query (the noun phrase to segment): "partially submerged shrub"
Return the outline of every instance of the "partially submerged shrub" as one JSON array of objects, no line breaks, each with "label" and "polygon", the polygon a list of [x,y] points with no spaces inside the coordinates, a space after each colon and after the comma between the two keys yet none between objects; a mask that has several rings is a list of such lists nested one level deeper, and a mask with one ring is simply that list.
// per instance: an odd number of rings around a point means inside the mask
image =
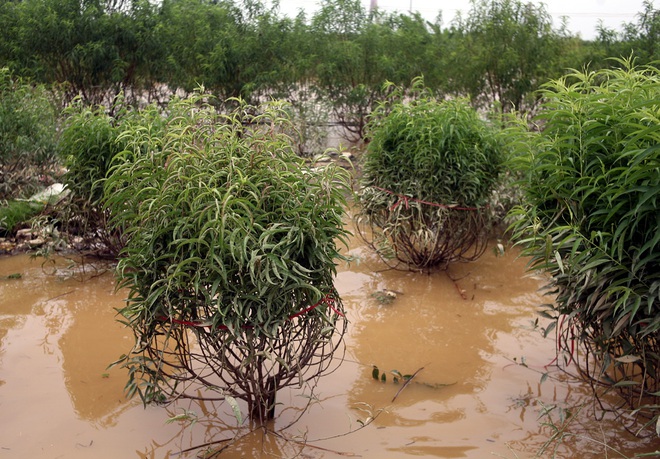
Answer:
[{"label": "partially submerged shrub", "polygon": [[53,167],[56,163],[57,112],[44,86],[33,85],[14,76],[5,68],[0,68],[0,200],[19,197],[25,198],[52,182]]},{"label": "partially submerged shrub", "polygon": [[[577,72],[545,86],[543,94],[545,101],[540,118],[546,125],[536,152],[527,157],[526,206],[515,211],[515,236],[534,268],[546,271],[551,275],[551,291],[557,298],[547,311],[559,321],[559,345],[582,369],[585,374],[599,384],[607,384],[620,390],[629,406],[657,420],[660,389],[660,343],[657,338],[660,327],[660,216],[658,209],[660,191],[660,72],[654,67],[633,68],[630,63],[622,61],[623,69],[583,73]],[[574,338],[581,346],[581,354],[572,353]]]},{"label": "partially submerged shrub", "polygon": [[76,99],[64,112],[65,118],[58,148],[66,171],[63,178],[66,189],[70,192],[64,205],[59,207],[57,216],[61,223],[64,235],[70,238],[75,238],[80,241],[77,245],[86,250],[93,249],[97,255],[105,254],[113,257],[117,255],[122,245],[120,232],[109,230],[108,223],[109,214],[103,205],[103,181],[106,177],[113,157],[123,149],[117,138],[121,130],[121,124],[126,114],[123,110],[115,110],[118,114],[114,117],[109,115],[106,108],[101,106],[93,107],[83,104],[81,99]]},{"label": "partially submerged shrub", "polygon": [[473,260],[482,254],[487,242],[489,213],[486,208],[501,167],[503,149],[494,132],[464,100],[438,101],[421,86],[421,82],[417,80],[412,100],[405,102],[400,91],[395,91],[393,101],[383,101],[374,112],[369,125],[370,142],[364,156],[362,188],[359,198],[358,228],[367,241],[383,256],[417,269],[445,268],[450,262]]},{"label": "partially submerged shrub", "polygon": [[342,220],[348,183],[346,173],[332,166],[312,172],[295,153],[291,139],[282,133],[287,122],[283,108],[276,104],[256,108],[240,102],[233,112],[220,116],[199,96],[171,103],[163,136],[151,137],[142,122],[127,123],[119,139],[127,148],[116,157],[105,187],[105,200],[112,213],[112,224],[127,237],[117,270],[121,286],[130,290],[127,305],[121,311],[124,320],[135,332],[136,346],[122,361],[129,370],[128,394],[139,393],[144,401],[182,397],[246,401],[252,419],[261,421],[274,417],[276,391],[287,386],[299,386],[325,372],[344,332],[343,305],[334,287],[335,259],[340,256],[336,244],[346,236]]}]

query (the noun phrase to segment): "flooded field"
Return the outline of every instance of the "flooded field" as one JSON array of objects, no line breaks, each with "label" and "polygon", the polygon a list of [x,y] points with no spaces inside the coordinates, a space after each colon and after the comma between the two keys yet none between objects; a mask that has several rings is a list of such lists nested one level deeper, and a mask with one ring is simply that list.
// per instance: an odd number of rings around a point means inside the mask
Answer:
[{"label": "flooded field", "polygon": [[[139,400],[126,400],[122,391],[127,378],[122,369],[106,367],[132,346],[131,332],[116,322],[115,308],[121,307],[124,295],[115,291],[111,268],[98,264],[79,265],[60,258],[56,265],[24,255],[0,258],[0,408],[3,414],[0,431],[0,458],[182,458],[211,457],[211,452],[227,458],[280,457],[324,458],[345,457],[384,458],[436,457],[443,458],[519,458],[550,457],[579,459],[631,457],[660,449],[658,441],[634,439],[613,420],[596,421],[591,415],[590,388],[551,366],[555,355],[553,338],[542,338],[543,321],[536,314],[538,305],[549,300],[538,293],[543,279],[525,274],[525,263],[513,248],[498,258],[490,249],[478,262],[452,266],[449,272],[426,275],[386,270],[356,239],[348,251],[355,261],[339,265],[337,285],[346,307],[349,324],[345,353],[335,372],[321,378],[316,388],[280,392],[276,421],[265,430],[244,421],[239,424],[228,406],[186,402],[144,408]],[[392,371],[416,375],[405,387],[394,383]],[[373,378],[374,366],[388,377],[385,382]],[[572,417],[561,417],[570,408]]]}]

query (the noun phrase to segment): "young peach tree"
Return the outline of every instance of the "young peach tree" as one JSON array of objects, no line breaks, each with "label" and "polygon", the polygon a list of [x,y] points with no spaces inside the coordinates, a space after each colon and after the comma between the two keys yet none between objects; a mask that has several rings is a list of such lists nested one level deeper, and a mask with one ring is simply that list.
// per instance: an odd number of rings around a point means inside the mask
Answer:
[{"label": "young peach tree", "polygon": [[532,153],[521,156],[527,169],[525,205],[515,211],[514,237],[530,258],[532,268],[548,272],[554,301],[547,306],[547,314],[556,319],[547,330],[557,329],[558,347],[569,361],[578,365],[582,374],[601,387],[609,386],[624,396],[625,404],[632,412],[627,420],[640,419],[659,430],[660,372],[660,294],[660,213],[657,208],[660,192],[660,72],[653,66],[635,68],[630,61],[618,60],[619,69],[575,73],[544,85],[542,110],[539,116],[544,128],[537,144],[527,150]]},{"label": "young peach tree", "polygon": [[[346,329],[342,303],[334,286],[335,260],[341,257],[337,245],[348,235],[342,223],[348,182],[346,172],[333,166],[312,170],[295,154],[293,141],[281,132],[289,131],[285,108],[277,102],[254,108],[238,100],[226,101],[236,107],[228,113],[217,113],[202,93],[185,100],[174,100],[168,107],[165,128],[148,122],[127,123],[119,139],[126,148],[115,159],[105,186],[105,201],[112,215],[112,223],[127,239],[118,264],[119,285],[129,290],[127,305],[120,311],[123,321],[135,332],[135,347],[120,361],[129,370],[128,394],[139,394],[145,402],[182,397],[229,401],[234,409],[236,400],[244,400],[250,417],[259,423],[274,417],[276,391],[309,382],[326,371]],[[144,120],[154,119],[145,113]]]},{"label": "young peach tree", "polygon": [[489,232],[489,213],[487,205],[501,168],[503,149],[494,130],[463,100],[437,100],[418,78],[414,83],[410,98],[399,89],[393,91],[392,98],[382,102],[372,115],[369,125],[370,142],[364,157],[362,187],[359,196],[358,228],[361,234],[383,258],[411,269],[445,269],[450,262],[474,260],[484,252]]}]

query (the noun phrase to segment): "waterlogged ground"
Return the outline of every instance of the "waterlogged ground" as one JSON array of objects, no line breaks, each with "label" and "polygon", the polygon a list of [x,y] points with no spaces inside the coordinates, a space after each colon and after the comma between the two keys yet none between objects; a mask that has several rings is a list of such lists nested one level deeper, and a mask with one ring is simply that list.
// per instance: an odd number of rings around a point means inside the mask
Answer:
[{"label": "waterlogged ground", "polygon": [[[268,434],[245,421],[239,424],[227,406],[183,402],[167,407],[143,407],[138,400],[126,400],[122,394],[126,376],[121,369],[105,367],[132,346],[132,335],[116,321],[114,308],[122,307],[123,292],[115,293],[112,273],[99,264],[83,266],[60,259],[56,266],[22,255],[0,259],[0,458],[193,458],[221,450],[220,458],[276,457],[328,458],[343,457],[386,458],[436,457],[443,458],[619,458],[660,449],[656,440],[635,441],[615,421],[596,421],[590,416],[589,387],[564,375],[551,365],[555,355],[553,340],[541,338],[542,320],[535,324],[537,306],[549,300],[538,293],[542,279],[525,275],[525,260],[517,259],[514,248],[499,258],[490,250],[476,263],[454,266],[449,271],[455,282],[445,273],[426,275],[382,270],[383,266],[355,240],[349,252],[357,261],[340,265],[337,282],[350,319],[344,359],[335,372],[322,378],[311,397],[309,391],[287,391],[279,395],[278,417]],[[415,376],[405,388],[392,382],[392,370]],[[397,296],[387,304],[377,299],[386,288]],[[385,383],[372,378],[374,365],[388,376]],[[301,408],[310,401],[309,411],[302,413]],[[562,417],[570,407],[573,417]]]}]

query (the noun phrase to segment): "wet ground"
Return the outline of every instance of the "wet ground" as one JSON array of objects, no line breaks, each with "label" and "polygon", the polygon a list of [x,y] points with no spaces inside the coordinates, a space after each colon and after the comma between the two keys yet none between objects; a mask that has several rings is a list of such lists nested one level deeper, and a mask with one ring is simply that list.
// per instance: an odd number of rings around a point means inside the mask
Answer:
[{"label": "wet ground", "polygon": [[[633,439],[616,421],[596,421],[591,415],[590,386],[571,378],[551,365],[555,355],[553,338],[542,338],[543,320],[537,320],[538,305],[549,300],[538,292],[543,279],[528,275],[514,248],[499,257],[489,250],[478,262],[452,266],[449,272],[430,275],[388,271],[356,240],[349,251],[356,261],[340,264],[337,282],[350,322],[344,359],[335,372],[320,379],[311,398],[309,389],[279,393],[278,416],[268,434],[244,421],[239,425],[228,407],[184,402],[166,407],[141,405],[139,400],[126,400],[122,394],[126,378],[123,370],[106,366],[131,348],[132,336],[116,320],[114,308],[122,307],[123,292],[115,293],[112,273],[102,265],[73,263],[61,258],[56,266],[25,255],[0,258],[0,458],[192,458],[224,448],[219,457],[388,458],[434,457],[445,458],[520,458],[549,457],[581,459],[631,456],[660,449],[658,441]],[[392,371],[416,375],[406,387],[394,383]],[[385,382],[373,378],[374,365],[388,376]],[[300,409],[311,401],[308,411]]]}]

